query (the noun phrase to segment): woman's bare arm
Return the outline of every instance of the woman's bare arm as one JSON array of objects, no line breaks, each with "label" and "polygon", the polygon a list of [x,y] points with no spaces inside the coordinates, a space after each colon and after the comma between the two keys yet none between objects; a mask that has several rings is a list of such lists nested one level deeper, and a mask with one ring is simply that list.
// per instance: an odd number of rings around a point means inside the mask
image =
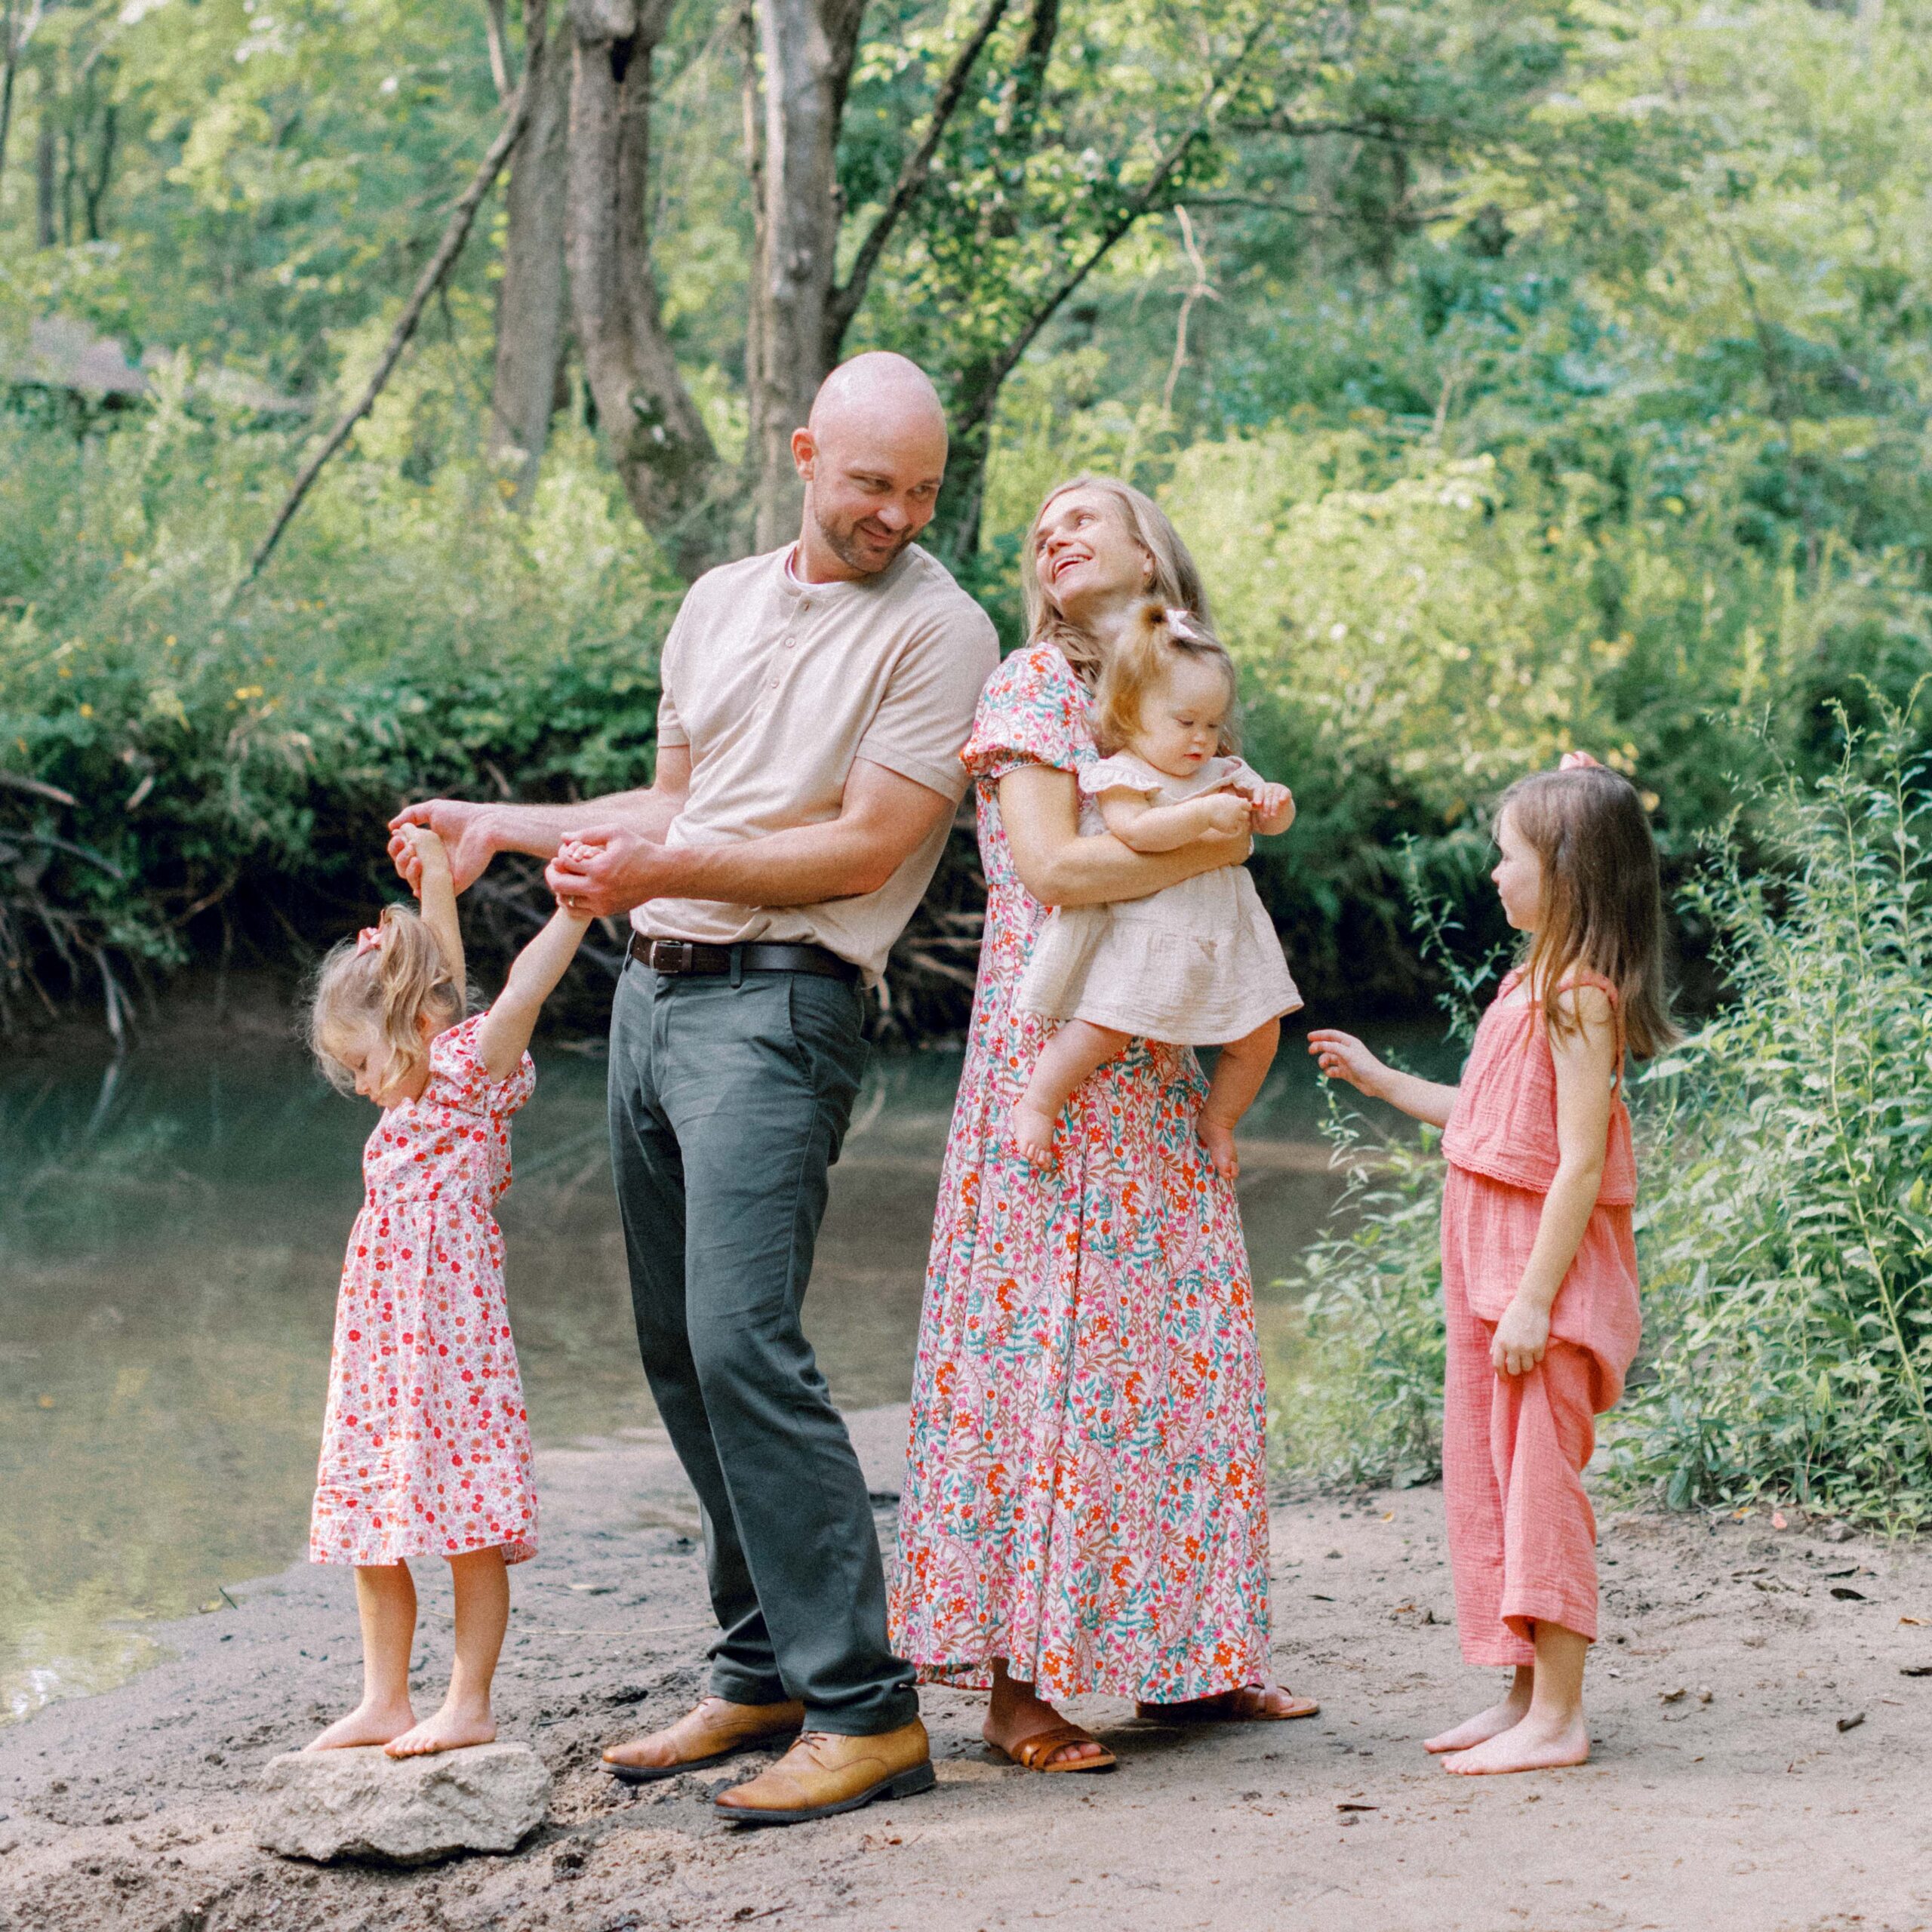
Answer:
[{"label": "woman's bare arm", "polygon": [[1017,870],[1028,892],[1044,905],[1074,907],[1143,898],[1187,878],[1246,860],[1252,841],[1245,833],[1201,838],[1171,853],[1137,854],[1109,833],[1085,838],[1078,832],[1078,793],[1073,774],[1054,768],[1032,764],[1018,768],[998,780],[998,802]]}]

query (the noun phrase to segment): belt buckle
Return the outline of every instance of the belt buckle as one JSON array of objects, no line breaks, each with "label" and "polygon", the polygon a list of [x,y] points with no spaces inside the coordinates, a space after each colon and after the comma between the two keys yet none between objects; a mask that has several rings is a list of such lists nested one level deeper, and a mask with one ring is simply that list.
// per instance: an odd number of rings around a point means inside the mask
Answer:
[{"label": "belt buckle", "polygon": [[672,975],[688,973],[692,967],[694,948],[692,943],[680,940],[654,938],[650,944],[648,963],[654,971]]}]

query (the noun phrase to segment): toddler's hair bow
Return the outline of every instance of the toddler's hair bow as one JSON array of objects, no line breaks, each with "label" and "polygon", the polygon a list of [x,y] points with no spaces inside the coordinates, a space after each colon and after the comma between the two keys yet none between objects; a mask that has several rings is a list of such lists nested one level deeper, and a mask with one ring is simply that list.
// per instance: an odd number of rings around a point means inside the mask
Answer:
[{"label": "toddler's hair bow", "polygon": [[384,928],[379,925],[361,929],[358,934],[355,945],[355,955],[359,957],[370,952],[380,951],[386,936]]},{"label": "toddler's hair bow", "polygon": [[1587,752],[1578,749],[1567,752],[1562,755],[1558,768],[1562,771],[1597,768],[1600,761]]},{"label": "toddler's hair bow", "polygon": [[1199,641],[1199,634],[1195,627],[1192,614],[1182,606],[1167,607],[1162,614],[1168,628],[1178,636],[1192,641]]}]

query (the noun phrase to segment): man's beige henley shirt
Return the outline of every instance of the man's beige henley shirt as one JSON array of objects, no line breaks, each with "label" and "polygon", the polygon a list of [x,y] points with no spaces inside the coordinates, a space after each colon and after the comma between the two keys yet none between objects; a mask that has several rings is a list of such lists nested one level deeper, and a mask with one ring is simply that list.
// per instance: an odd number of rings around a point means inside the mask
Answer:
[{"label": "man's beige henley shirt", "polygon": [[[689,746],[692,772],[688,803],[666,835],[673,846],[734,843],[838,817],[854,760],[872,761],[956,803],[968,782],[960,758],[981,688],[998,663],[997,638],[992,622],[932,555],[911,546],[878,577],[854,582],[805,584],[791,573],[791,546],[712,570],[691,588],[662,651],[659,745]],[[950,823],[949,813],[876,892],[798,907],[750,907],[704,900],[662,899],[647,903],[631,915],[640,934],[721,945],[755,940],[819,944],[860,966],[869,983],[881,978],[888,953],[935,872]]]}]

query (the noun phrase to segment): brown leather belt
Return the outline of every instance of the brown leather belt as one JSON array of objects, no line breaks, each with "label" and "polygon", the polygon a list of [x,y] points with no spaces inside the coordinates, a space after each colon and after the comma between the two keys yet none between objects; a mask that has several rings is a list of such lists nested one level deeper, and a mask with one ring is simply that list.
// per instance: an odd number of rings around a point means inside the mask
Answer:
[{"label": "brown leather belt", "polygon": [[650,938],[633,933],[628,949],[629,958],[666,977],[721,977],[737,971],[799,973],[855,983],[860,977],[858,967],[821,946],[808,944],[749,943],[732,946],[715,946],[665,938]]}]

